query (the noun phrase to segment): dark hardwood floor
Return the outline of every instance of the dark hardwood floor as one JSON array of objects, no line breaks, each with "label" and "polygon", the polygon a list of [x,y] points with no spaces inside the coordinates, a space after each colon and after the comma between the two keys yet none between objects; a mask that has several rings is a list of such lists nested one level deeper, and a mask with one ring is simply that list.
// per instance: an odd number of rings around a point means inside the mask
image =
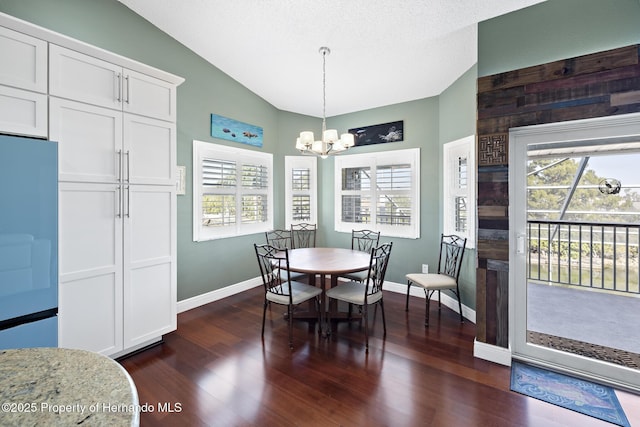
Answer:
[{"label": "dark hardwood floor", "polygon": [[[329,340],[319,337],[306,322],[294,321],[294,351],[289,350],[283,307],[275,305],[268,311],[264,342],[260,336],[263,295],[260,287],[183,313],[178,316],[178,330],[165,336],[165,343],[119,361],[133,378],[138,390],[140,403],[154,410],[141,413],[141,426],[462,426],[612,426],[605,422],[509,391],[510,368],[472,357],[476,326],[468,321],[461,325],[457,314],[444,307],[440,315],[432,302],[431,327],[423,326],[424,300],[412,296],[409,313],[404,312],[404,295],[385,292],[385,312],[387,316],[387,336],[383,339],[380,311],[371,332],[369,354],[364,353],[364,332],[359,321],[338,324],[337,333]],[[640,396],[619,392],[620,400],[632,425],[639,415]]]}]

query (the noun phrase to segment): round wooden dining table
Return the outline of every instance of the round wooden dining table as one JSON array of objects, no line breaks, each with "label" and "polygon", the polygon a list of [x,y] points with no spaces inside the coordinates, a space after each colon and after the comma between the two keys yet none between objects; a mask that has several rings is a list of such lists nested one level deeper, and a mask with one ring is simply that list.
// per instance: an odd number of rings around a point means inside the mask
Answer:
[{"label": "round wooden dining table", "polygon": [[[371,257],[370,253],[350,249],[325,247],[316,247],[312,248],[302,248],[289,250],[289,270],[293,272],[308,274],[309,285],[316,286],[316,275],[320,275],[320,283],[323,293],[320,303],[321,317],[324,325],[326,319],[325,294],[327,278],[329,275],[330,283],[330,287],[337,287],[338,279],[343,274],[367,270],[369,267]],[[314,312],[296,314],[295,318],[306,318],[313,319],[318,317]],[[329,325],[321,329],[325,336],[330,330]],[[331,319],[340,319],[333,313]]]}]

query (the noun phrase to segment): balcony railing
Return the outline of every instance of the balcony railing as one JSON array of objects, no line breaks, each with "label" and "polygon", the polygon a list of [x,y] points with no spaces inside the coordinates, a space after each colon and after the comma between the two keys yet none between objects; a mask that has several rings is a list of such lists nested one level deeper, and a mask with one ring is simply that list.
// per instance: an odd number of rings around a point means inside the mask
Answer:
[{"label": "balcony railing", "polygon": [[639,258],[640,236],[640,224],[600,223],[566,221],[528,220],[528,278],[532,280],[578,286],[627,293],[640,294],[639,285],[640,281]]}]

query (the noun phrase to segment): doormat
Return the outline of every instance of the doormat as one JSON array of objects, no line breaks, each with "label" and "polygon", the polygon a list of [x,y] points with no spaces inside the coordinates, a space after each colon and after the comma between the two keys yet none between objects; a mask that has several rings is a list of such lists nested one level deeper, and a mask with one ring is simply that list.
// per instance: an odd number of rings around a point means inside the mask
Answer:
[{"label": "doormat", "polygon": [[513,361],[511,369],[511,390],[549,403],[624,427],[631,427],[612,388],[525,364]]}]

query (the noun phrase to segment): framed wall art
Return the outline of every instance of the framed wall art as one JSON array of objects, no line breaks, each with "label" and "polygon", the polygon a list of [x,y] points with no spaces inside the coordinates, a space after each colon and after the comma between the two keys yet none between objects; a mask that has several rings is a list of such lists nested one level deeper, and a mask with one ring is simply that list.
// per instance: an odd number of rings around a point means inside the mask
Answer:
[{"label": "framed wall art", "polygon": [[261,127],[245,123],[239,121],[215,114],[211,114],[211,136],[217,138],[233,141],[258,147],[262,147],[263,143],[263,128]]},{"label": "framed wall art", "polygon": [[380,124],[350,129],[349,128],[349,133],[354,134],[355,146],[367,145],[403,141],[404,134],[403,121],[397,121]]}]

